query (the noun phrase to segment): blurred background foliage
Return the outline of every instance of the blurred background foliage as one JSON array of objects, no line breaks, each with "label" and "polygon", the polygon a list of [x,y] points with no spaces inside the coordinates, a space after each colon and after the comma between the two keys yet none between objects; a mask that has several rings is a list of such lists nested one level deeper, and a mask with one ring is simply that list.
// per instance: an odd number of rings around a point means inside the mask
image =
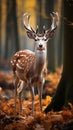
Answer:
[{"label": "blurred background foliage", "polygon": [[24,49],[28,49],[33,50],[34,48],[34,41],[29,39],[26,35],[26,33],[24,29],[22,21],[22,17],[25,12],[27,12],[32,15],[31,16],[30,22],[33,28],[36,29],[37,24],[39,27],[39,31],[41,34],[43,29],[43,25],[45,25],[47,30],[49,28],[50,28],[51,23],[50,14],[51,12],[56,11],[58,12],[59,16],[59,22],[58,27],[54,36],[49,42],[48,40],[47,49],[48,57],[47,55],[48,65],[48,70],[51,71],[55,71],[56,68],[62,66],[63,56],[63,37],[64,29],[63,24],[64,20],[63,15],[63,0],[0,0],[0,70],[11,70],[10,67],[10,61],[11,57],[16,51]]}]

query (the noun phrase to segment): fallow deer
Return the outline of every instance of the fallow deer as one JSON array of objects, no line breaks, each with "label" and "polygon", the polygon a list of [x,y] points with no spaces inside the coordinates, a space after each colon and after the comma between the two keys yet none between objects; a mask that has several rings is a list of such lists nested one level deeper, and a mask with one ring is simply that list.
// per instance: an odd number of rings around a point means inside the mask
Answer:
[{"label": "fallow deer", "polygon": [[34,43],[35,47],[34,52],[33,52],[29,50],[22,50],[15,53],[12,57],[11,62],[11,66],[14,76],[15,95],[15,108],[16,106],[16,101],[17,93],[19,93],[20,109],[21,111],[22,109],[21,95],[23,90],[23,89],[27,87],[28,86],[31,92],[32,100],[32,113],[34,113],[34,86],[36,85],[38,89],[39,98],[40,104],[40,108],[42,111],[42,97],[43,85],[45,80],[44,76],[46,65],[47,57],[47,53],[46,55],[47,51],[46,45],[48,41],[48,40],[52,38],[57,27],[58,15],[58,13],[53,12],[52,14],[51,12],[51,16],[52,22],[51,26],[47,31],[43,25],[43,33],[39,33],[38,28],[38,26],[36,30],[35,30],[31,27],[29,22],[30,16],[28,13],[25,13],[23,16],[23,21],[24,27],[26,31],[27,35],[29,38],[34,40],[35,41]]}]

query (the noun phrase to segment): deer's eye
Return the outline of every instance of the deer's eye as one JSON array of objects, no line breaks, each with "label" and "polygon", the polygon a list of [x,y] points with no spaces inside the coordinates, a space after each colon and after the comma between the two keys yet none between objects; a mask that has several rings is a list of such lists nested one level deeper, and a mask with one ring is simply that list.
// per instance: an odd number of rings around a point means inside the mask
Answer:
[{"label": "deer's eye", "polygon": [[48,39],[44,38],[42,39],[45,41]]},{"label": "deer's eye", "polygon": [[35,38],[35,41],[39,41],[38,37],[36,40]]}]

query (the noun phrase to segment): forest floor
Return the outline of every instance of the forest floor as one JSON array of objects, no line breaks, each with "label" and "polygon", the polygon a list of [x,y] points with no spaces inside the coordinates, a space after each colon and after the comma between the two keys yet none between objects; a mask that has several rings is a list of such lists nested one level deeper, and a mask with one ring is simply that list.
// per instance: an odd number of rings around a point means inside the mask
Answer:
[{"label": "forest floor", "polygon": [[[65,108],[58,112],[53,112],[53,110],[49,112],[46,115],[45,113],[40,111],[39,106],[39,99],[37,94],[36,93],[35,100],[35,104],[34,102],[35,108],[35,110],[33,116],[32,113],[32,101],[29,92],[27,88],[24,98],[25,96],[25,98],[22,103],[22,105],[24,109],[21,113],[19,110],[19,101],[17,97],[17,102],[16,109],[15,111],[14,104],[14,98],[13,93],[14,95],[14,90],[12,82],[13,81],[13,77],[12,73],[8,73],[0,72],[0,130],[73,130],[73,108],[72,104],[69,103],[69,109]],[[46,107],[51,101],[52,97],[56,91],[57,85],[61,77],[62,68],[58,68],[55,73],[49,73],[46,77],[46,81],[44,87],[42,103],[43,107],[43,112]]]}]

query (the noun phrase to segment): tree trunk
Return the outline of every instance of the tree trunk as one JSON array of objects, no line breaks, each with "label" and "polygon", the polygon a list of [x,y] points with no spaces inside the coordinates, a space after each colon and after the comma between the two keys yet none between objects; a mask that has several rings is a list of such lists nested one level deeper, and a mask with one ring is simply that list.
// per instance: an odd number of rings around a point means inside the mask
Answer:
[{"label": "tree trunk", "polygon": [[71,0],[64,0],[64,19],[65,17],[64,24],[64,52],[63,67],[63,71],[61,79],[58,85],[57,90],[50,104],[46,107],[45,112],[46,113],[51,110],[53,109],[54,111],[58,111],[62,109],[65,106],[67,106],[69,102],[73,104],[73,27],[72,23],[73,21],[73,1]]},{"label": "tree trunk", "polygon": [[19,35],[18,31],[17,18],[16,8],[17,4],[16,6],[16,0],[13,0],[12,6],[13,12],[12,10],[13,14],[13,23],[14,21],[13,28],[13,33],[14,33],[13,37],[15,42],[14,42],[16,50],[17,51],[19,51],[20,47],[19,42]]},{"label": "tree trunk", "polygon": [[7,7],[7,12],[6,27],[6,37],[5,50],[5,54],[4,58],[7,59],[8,59],[8,54],[10,58],[10,55],[13,51],[14,48],[16,52],[17,51],[19,50],[19,43],[18,28],[17,23],[16,8],[16,0],[11,1],[9,0],[6,1]]},{"label": "tree trunk", "polygon": [[41,16],[42,12],[42,5],[41,7],[42,3],[42,0],[39,1],[39,0],[38,1],[39,9],[40,14],[39,17],[39,28],[40,26],[39,30],[40,34],[42,32],[42,28],[43,24],[42,26],[43,22],[41,21],[43,21],[42,14]]},{"label": "tree trunk", "polygon": [[11,11],[11,8],[10,3],[12,3],[8,1],[10,0],[7,0],[6,2],[7,10],[6,8],[7,13],[6,26],[6,37],[5,41],[6,39],[5,44],[5,51],[4,58],[7,59],[8,57],[8,46],[10,41],[11,35],[11,29],[10,25],[11,27],[10,23],[11,19],[10,15]]},{"label": "tree trunk", "polygon": [[[48,62],[48,66],[49,70],[54,71],[55,71],[55,48],[53,40],[54,38],[50,40],[49,40],[47,44],[47,50]],[[52,13],[54,9],[54,0],[46,0],[45,8],[46,10],[46,14],[50,19],[50,13]],[[48,29],[51,25],[51,20],[49,19],[47,20],[46,21],[47,26],[48,24]]]}]

